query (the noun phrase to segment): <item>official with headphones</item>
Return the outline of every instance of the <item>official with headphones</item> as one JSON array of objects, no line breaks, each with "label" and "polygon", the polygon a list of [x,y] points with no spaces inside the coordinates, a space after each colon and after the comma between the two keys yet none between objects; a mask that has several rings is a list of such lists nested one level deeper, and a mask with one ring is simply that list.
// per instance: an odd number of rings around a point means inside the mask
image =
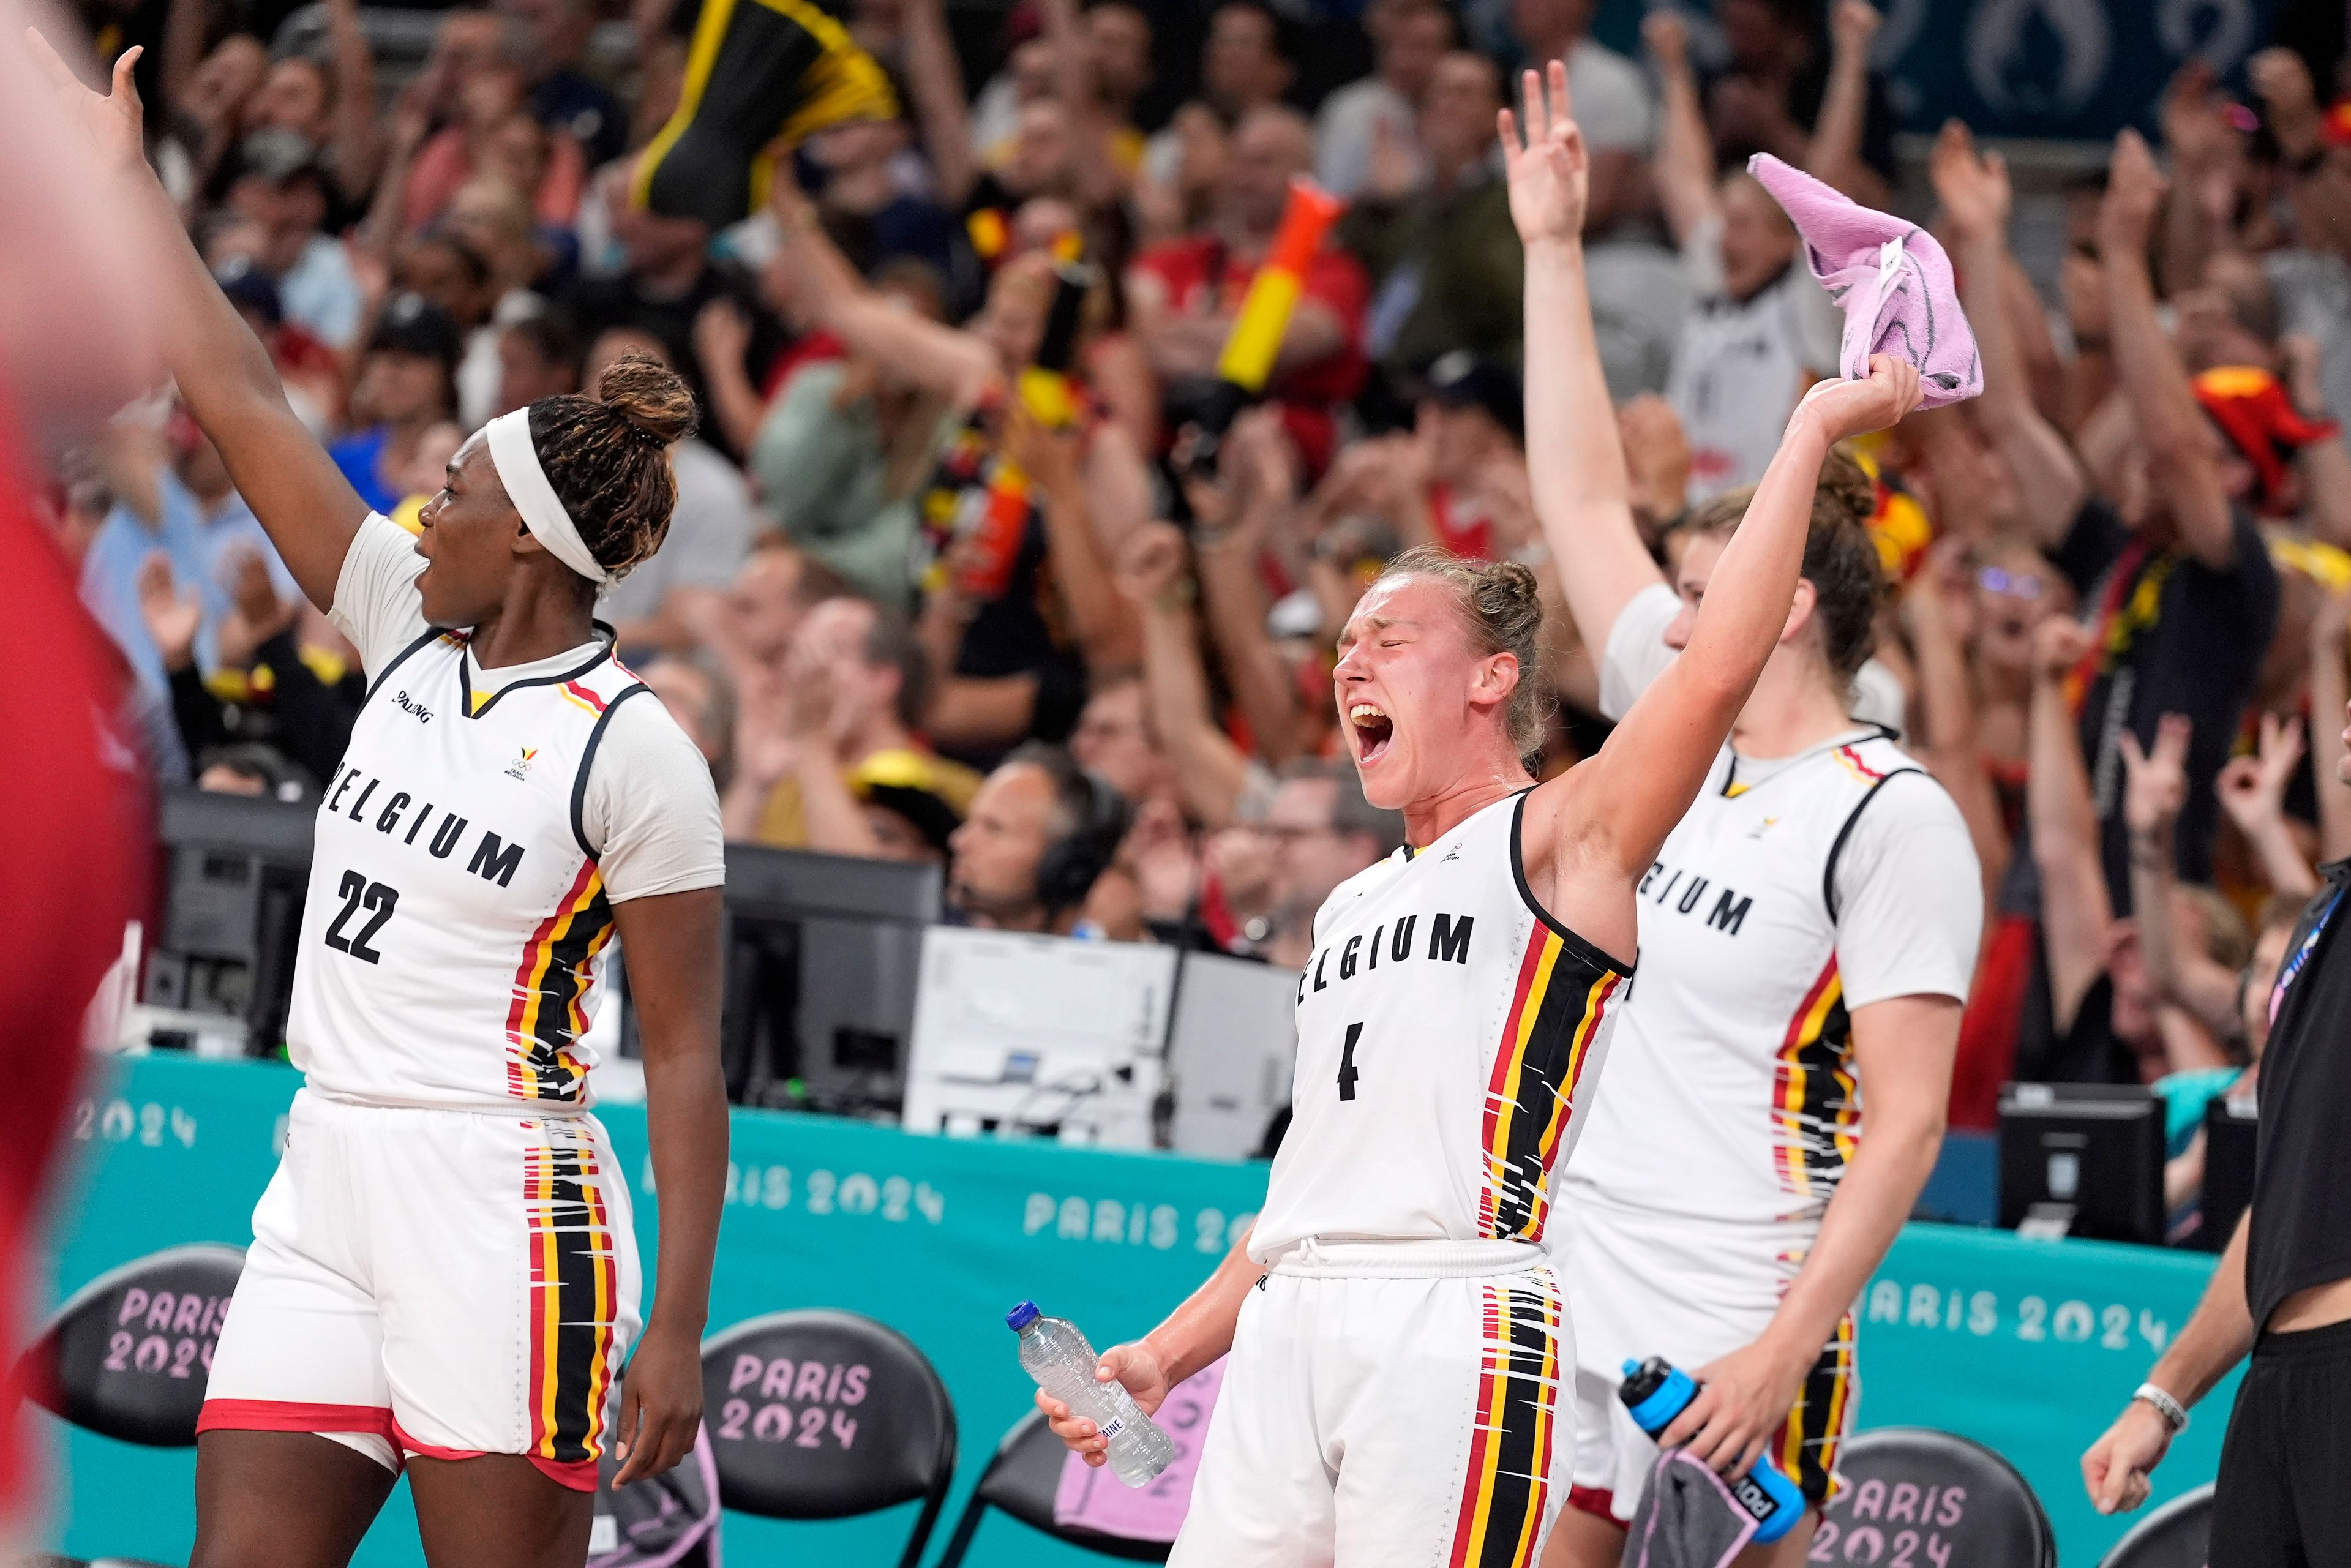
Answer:
[{"label": "official with headphones", "polygon": [[1078,927],[1096,883],[1110,868],[1130,823],[1127,805],[1107,784],[1078,767],[1063,747],[1031,743],[1016,749],[985,780],[949,841],[948,896],[952,908],[966,924],[987,928],[1068,935]]}]

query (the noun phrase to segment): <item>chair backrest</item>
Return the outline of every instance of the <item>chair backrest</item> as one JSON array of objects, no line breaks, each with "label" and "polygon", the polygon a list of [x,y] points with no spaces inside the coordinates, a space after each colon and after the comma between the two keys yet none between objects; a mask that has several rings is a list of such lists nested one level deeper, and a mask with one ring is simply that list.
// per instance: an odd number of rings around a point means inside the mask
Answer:
[{"label": "chair backrest", "polygon": [[2208,1563],[2214,1488],[2210,1482],[2174,1498],[2150,1512],[2108,1552],[2099,1568],[2205,1568]]},{"label": "chair backrest", "polygon": [[119,1439],[153,1447],[192,1447],[214,1346],[243,1265],[243,1249],[220,1244],[191,1244],[160,1251],[110,1270],[81,1288],[53,1314],[28,1352],[30,1385],[38,1402],[77,1427]]},{"label": "chair backrest", "polygon": [[1953,1568],[2054,1568],[2055,1551],[2053,1529],[2034,1492],[2018,1471],[1994,1451],[1965,1437],[1921,1427],[1889,1427],[1861,1433],[1844,1444],[1835,1462],[1844,1484],[1828,1504],[1811,1554],[1813,1561],[1949,1563]]},{"label": "chair backrest", "polygon": [[1165,1563],[1172,1549],[1171,1543],[1126,1539],[1056,1524],[1054,1502],[1068,1450],[1051,1432],[1040,1412],[1032,1409],[1003,1437],[956,1523],[948,1544],[934,1568],[959,1568],[987,1511],[995,1508],[1052,1537],[1097,1554],[1136,1562]]},{"label": "chair backrest", "polygon": [[957,1426],[945,1385],[921,1351],[897,1332],[862,1315],[827,1309],[775,1312],[734,1325],[706,1341],[702,1353],[705,1406],[722,1501],[726,1508],[769,1518],[812,1520],[858,1516],[914,1500],[926,1500],[907,1561],[918,1556],[954,1472]]}]

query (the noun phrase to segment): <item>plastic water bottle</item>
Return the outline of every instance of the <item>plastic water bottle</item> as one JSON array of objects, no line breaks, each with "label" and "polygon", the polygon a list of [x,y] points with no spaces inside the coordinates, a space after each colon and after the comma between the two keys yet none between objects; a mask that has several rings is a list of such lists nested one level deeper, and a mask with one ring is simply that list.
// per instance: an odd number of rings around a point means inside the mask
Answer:
[{"label": "plastic water bottle", "polygon": [[[1626,1359],[1619,1396],[1635,1423],[1654,1439],[1665,1431],[1698,1395],[1700,1385],[1660,1357],[1645,1361]],[[1764,1544],[1784,1538],[1802,1517],[1806,1505],[1801,1490],[1774,1465],[1768,1454],[1761,1457],[1744,1478],[1724,1479],[1739,1505],[1759,1523],[1751,1542]]]},{"label": "plastic water bottle", "polygon": [[1107,1463],[1119,1480],[1132,1489],[1152,1482],[1175,1458],[1174,1442],[1136,1404],[1122,1383],[1097,1381],[1098,1356],[1081,1332],[1068,1320],[1041,1316],[1034,1301],[1023,1301],[1006,1315],[1006,1323],[1019,1334],[1019,1357],[1024,1369],[1047,1394],[1067,1406],[1075,1416],[1092,1422],[1108,1442]]}]

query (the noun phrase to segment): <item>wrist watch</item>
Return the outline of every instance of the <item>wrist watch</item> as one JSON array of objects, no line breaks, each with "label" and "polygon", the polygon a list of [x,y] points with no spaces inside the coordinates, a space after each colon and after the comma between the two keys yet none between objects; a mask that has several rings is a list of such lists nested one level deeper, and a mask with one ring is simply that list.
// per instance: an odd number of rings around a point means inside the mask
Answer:
[{"label": "wrist watch", "polygon": [[2172,1434],[2176,1435],[2185,1430],[2190,1422],[2188,1411],[2171,1394],[2149,1381],[2141,1385],[2134,1393],[2134,1400],[2146,1402],[2156,1410]]}]

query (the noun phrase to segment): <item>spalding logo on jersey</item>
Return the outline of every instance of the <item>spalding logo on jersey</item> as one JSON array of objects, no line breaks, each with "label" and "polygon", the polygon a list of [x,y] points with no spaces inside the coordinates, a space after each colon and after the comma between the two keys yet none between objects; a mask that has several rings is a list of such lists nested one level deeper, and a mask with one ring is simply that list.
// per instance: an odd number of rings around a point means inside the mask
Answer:
[{"label": "spalding logo on jersey", "polygon": [[[1384,949],[1391,966],[1415,959],[1418,915],[1406,915],[1398,919],[1393,927],[1376,927],[1367,940],[1361,933],[1350,937],[1339,950],[1335,981],[1353,979],[1360,968],[1366,972],[1379,967]],[[1439,913],[1432,915],[1426,945],[1417,955],[1428,962],[1450,962],[1468,966],[1474,922],[1473,916]],[[1326,972],[1332,949],[1326,947],[1317,950],[1311,968],[1301,973],[1299,995],[1301,1003],[1310,988],[1318,992],[1329,988]]]},{"label": "spalding logo on jersey", "polygon": [[[467,837],[471,820],[443,810],[430,837],[419,844],[419,835],[433,818],[436,804],[427,801],[410,813],[413,799],[407,790],[396,790],[387,798],[371,823],[364,814],[383,780],[371,776],[345,812],[341,802],[361,774],[357,767],[347,768],[336,781],[324,809],[330,812],[342,812],[350,821],[372,828],[388,838],[399,833],[402,844],[420,848],[437,859],[449,860]],[[509,885],[527,851],[523,841],[506,841],[498,832],[484,828],[477,838],[466,869],[503,887]]]}]

